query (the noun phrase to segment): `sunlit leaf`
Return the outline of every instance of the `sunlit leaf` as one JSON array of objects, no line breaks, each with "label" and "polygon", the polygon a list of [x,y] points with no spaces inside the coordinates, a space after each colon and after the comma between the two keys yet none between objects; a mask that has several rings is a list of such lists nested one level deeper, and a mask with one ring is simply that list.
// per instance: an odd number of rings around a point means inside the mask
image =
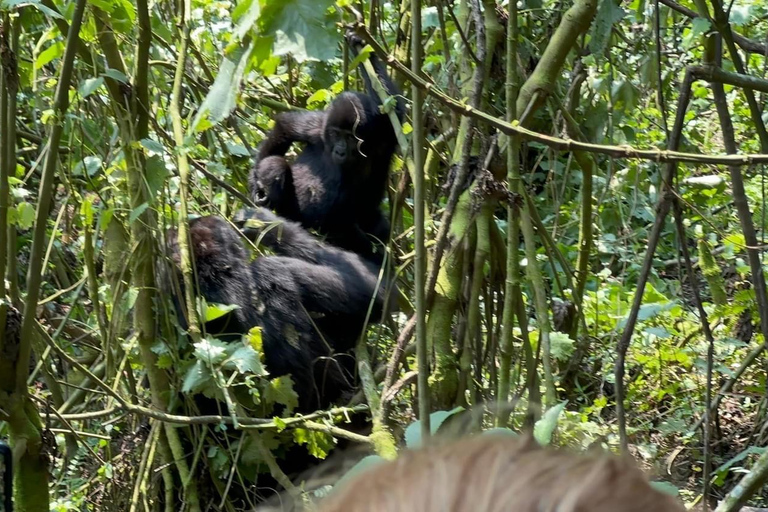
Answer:
[{"label": "sunlit leaf", "polygon": [[61,42],[56,42],[40,53],[34,63],[34,68],[39,70],[47,64],[63,55],[64,48],[64,44]]},{"label": "sunlit leaf", "polygon": [[280,404],[285,406],[289,413],[298,407],[298,394],[294,391],[292,378],[288,375],[279,377],[270,380],[264,391],[264,400],[273,404]]},{"label": "sunlit leaf", "polygon": [[194,353],[195,357],[209,365],[216,365],[222,362],[226,357],[226,352],[227,346],[225,343],[215,339],[206,338],[194,344]]},{"label": "sunlit leaf", "polygon": [[236,7],[232,14],[232,18],[236,25],[233,34],[237,39],[242,39],[252,27],[258,18],[261,12],[259,0],[244,0]]},{"label": "sunlit leaf", "polygon": [[207,303],[205,311],[204,322],[209,322],[218,318],[222,317],[230,312],[240,308],[240,306],[236,305],[229,305],[214,303]]},{"label": "sunlit leaf", "polygon": [[[443,423],[452,416],[460,412],[464,411],[464,407],[457,407],[448,411],[438,411],[430,414],[430,433],[435,434]],[[406,445],[409,448],[418,448],[422,444],[421,421],[417,420],[409,425],[406,429],[405,436]]]},{"label": "sunlit leaf", "polygon": [[222,365],[223,368],[229,370],[236,370],[242,373],[250,373],[261,376],[266,374],[261,364],[259,354],[250,346],[239,346],[224,362]]}]

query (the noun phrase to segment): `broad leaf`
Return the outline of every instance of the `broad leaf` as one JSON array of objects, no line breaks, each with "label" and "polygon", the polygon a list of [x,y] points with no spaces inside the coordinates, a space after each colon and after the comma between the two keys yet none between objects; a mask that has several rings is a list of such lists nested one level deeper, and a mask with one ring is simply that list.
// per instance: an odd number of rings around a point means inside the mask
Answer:
[{"label": "broad leaf", "polygon": [[[251,42],[244,48],[239,48],[230,55],[225,56],[215,80],[192,123],[192,129],[197,132],[214,125],[227,118],[236,106],[236,102],[240,87],[250,55],[253,50],[253,43]],[[203,125],[203,120],[208,121]]]},{"label": "broad leaf", "polygon": [[209,322],[218,318],[222,317],[230,312],[240,308],[240,306],[236,305],[229,305],[214,303],[206,303],[206,306],[204,318],[204,322]]},{"label": "broad leaf", "polygon": [[280,2],[270,2],[265,6],[260,19],[263,34],[273,37],[273,53],[277,56],[290,55],[300,63],[309,60],[327,61],[336,58],[339,38],[333,18],[327,14],[327,10],[334,4],[334,0],[285,0]]},{"label": "broad leaf", "polygon": [[[406,429],[405,436],[406,446],[409,448],[417,448],[422,445],[421,428],[421,419],[410,424]],[[460,412],[464,411],[464,407],[457,407],[449,411],[438,411],[430,414],[430,433],[435,434],[443,423],[450,417]]]},{"label": "broad leaf", "polygon": [[103,85],[104,81],[104,77],[98,77],[85,80],[81,85],[78,91],[82,99],[87,97],[97,90]]},{"label": "broad leaf", "polygon": [[200,361],[197,361],[187,372],[184,379],[182,387],[182,392],[187,393],[193,393],[198,392],[207,387],[213,384],[213,381],[211,373],[207,366]]},{"label": "broad leaf", "polygon": [[242,346],[232,345],[237,348],[227,358],[222,365],[223,369],[236,370],[242,373],[251,373],[257,375],[265,375],[266,373],[261,363],[259,354],[250,346]]},{"label": "broad leaf", "polygon": [[32,6],[39,10],[46,15],[54,18],[63,19],[65,18],[58,12],[44,5],[38,0],[3,0],[0,4],[3,10],[11,10],[15,7],[19,8],[27,6]]},{"label": "broad leaf", "polygon": [[292,378],[288,375],[271,379],[264,392],[264,399],[270,403],[275,404],[280,404],[286,406],[288,413],[298,407],[298,394],[294,391]]},{"label": "broad leaf", "polygon": [[243,0],[235,9],[232,14],[232,18],[236,25],[233,34],[237,39],[242,39],[249,31],[259,17],[261,11],[259,0]]},{"label": "broad leaf", "polygon": [[209,365],[216,365],[222,362],[226,357],[226,353],[227,345],[224,343],[218,340],[207,338],[193,345],[195,348],[194,353],[195,357]]},{"label": "broad leaf", "polygon": [[556,427],[560,415],[566,407],[567,401],[564,401],[559,404],[551,408],[545,412],[541,419],[538,420],[534,426],[534,437],[539,444],[543,446],[549,445]]}]

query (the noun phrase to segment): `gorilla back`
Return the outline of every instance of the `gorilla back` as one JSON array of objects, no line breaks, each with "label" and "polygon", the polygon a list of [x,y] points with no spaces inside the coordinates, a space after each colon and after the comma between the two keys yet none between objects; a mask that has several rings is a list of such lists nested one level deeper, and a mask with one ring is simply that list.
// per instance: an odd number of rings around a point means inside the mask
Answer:
[{"label": "gorilla back", "polygon": [[[376,268],[358,256],[320,243],[297,225],[283,221],[266,210],[251,210],[239,215],[242,219],[259,221],[264,226],[280,223],[281,237],[272,232],[261,234],[261,244],[272,249],[277,255],[260,257],[248,264],[248,253],[237,230],[222,218],[213,216],[197,218],[190,222],[190,237],[199,291],[207,301],[236,305],[237,309],[204,327],[209,334],[232,341],[256,325],[262,328],[263,351],[268,371],[274,376],[291,374],[299,397],[299,409],[303,412],[324,408],[350,394],[354,383],[354,359],[347,353],[361,334],[369,305],[380,316],[384,306],[386,291],[377,288]],[[175,231],[169,233],[169,247],[176,264],[179,260]],[[182,325],[186,325],[179,300],[175,300]],[[251,227],[247,231],[254,236],[258,229]],[[183,296],[183,287],[179,286],[181,292],[174,297]],[[380,317],[370,316],[375,321]]]}]

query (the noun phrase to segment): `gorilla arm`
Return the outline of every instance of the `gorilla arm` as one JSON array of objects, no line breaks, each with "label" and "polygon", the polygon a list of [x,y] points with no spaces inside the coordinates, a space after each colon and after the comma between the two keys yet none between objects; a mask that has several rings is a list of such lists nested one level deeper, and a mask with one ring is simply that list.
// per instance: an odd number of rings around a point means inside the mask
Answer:
[{"label": "gorilla arm", "polygon": [[[405,105],[401,92],[388,75],[386,68],[375,53],[371,53],[369,58],[378,78],[386,90],[389,95],[395,97],[395,112],[402,123],[405,113]],[[364,68],[364,64],[360,63],[360,72],[363,78],[365,84],[366,92],[377,105],[381,105],[380,99],[377,93],[373,88],[370,78]],[[346,38],[349,45],[357,54],[364,46],[363,40],[352,31],[347,31]]]},{"label": "gorilla arm", "polygon": [[325,112],[311,111],[292,111],[280,114],[275,119],[275,124],[273,128],[261,144],[259,148],[258,161],[270,156],[284,156],[294,142],[299,142],[311,144],[323,144],[322,140],[325,121]]}]

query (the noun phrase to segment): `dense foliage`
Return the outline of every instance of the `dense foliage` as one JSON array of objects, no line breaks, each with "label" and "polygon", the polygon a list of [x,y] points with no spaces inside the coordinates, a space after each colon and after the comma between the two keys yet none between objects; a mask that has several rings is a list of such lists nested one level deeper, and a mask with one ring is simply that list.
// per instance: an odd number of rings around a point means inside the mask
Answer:
[{"label": "dense foliage", "polygon": [[[16,502],[20,510],[175,509],[177,502],[192,510],[251,508],[278,488],[319,497],[325,484],[302,485],[301,471],[339,446],[351,453],[357,444],[387,459],[401,446],[418,446],[428,431],[533,430],[538,441],[584,448],[596,444],[629,452],[684,501],[734,510],[738,503],[764,503],[766,398],[765,353],[768,312],[763,260],[766,224],[765,164],[768,144],[765,125],[767,4],[764,0],[696,1],[530,0],[428,0],[420,3],[420,31],[412,34],[414,0],[355,2],[348,0],[194,0],[149,3],[144,0],[3,0],[0,6],[0,274],[0,433],[15,450]],[[365,59],[373,52],[386,60],[409,105],[384,207],[393,222],[387,271],[398,278],[399,303],[386,323],[370,326],[356,349],[362,389],[351,403],[307,416],[293,415],[298,403],[291,376],[270,376],[258,327],[237,344],[181,328],[162,281],[173,266],[166,253],[166,233],[192,216],[215,214],[230,219],[248,200],[248,177],[255,151],[277,113],[293,109],[323,110],[342,90],[362,90]],[[203,324],[232,310],[197,298],[196,309]],[[344,31],[354,30],[369,46],[356,58],[344,45]],[[383,97],[383,111],[392,113],[392,100]]]}]

